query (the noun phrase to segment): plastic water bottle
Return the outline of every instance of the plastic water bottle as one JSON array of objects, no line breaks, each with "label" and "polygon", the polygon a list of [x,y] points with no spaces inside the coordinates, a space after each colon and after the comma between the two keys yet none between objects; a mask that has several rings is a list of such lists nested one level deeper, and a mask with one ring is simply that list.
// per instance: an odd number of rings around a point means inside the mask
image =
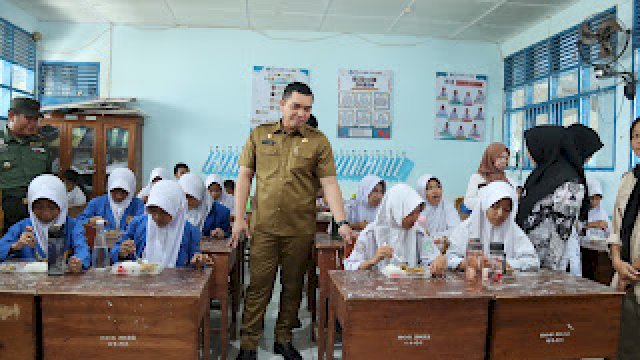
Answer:
[{"label": "plastic water bottle", "polygon": [[104,220],[96,220],[96,233],[94,241],[94,245],[92,255],[92,264],[93,268],[102,270],[107,269],[110,265],[109,249],[107,245],[105,232],[104,228],[105,222]]},{"label": "plastic water bottle", "polygon": [[502,282],[502,279],[506,270],[506,258],[504,248],[504,243],[500,242],[490,242],[489,267],[489,280],[493,282],[500,283]]},{"label": "plastic water bottle", "polygon": [[47,255],[48,267],[47,275],[54,276],[64,275],[66,269],[65,248],[65,230],[63,225],[56,224],[49,227],[48,232],[48,253]]},{"label": "plastic water bottle", "polygon": [[467,280],[474,280],[478,278],[481,274],[481,266],[480,261],[483,255],[483,251],[482,244],[479,238],[471,238],[468,243],[466,253],[467,269],[465,269],[465,275]]}]

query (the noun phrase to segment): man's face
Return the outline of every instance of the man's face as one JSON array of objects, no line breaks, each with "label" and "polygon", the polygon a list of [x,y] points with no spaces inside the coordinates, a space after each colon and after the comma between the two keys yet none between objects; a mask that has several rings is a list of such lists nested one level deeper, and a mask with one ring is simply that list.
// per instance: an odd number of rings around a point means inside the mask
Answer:
[{"label": "man's face", "polygon": [[13,136],[22,137],[26,137],[36,135],[38,132],[38,117],[25,116],[24,114],[15,113],[11,110],[8,115],[8,126],[10,131]]},{"label": "man's face", "polygon": [[281,100],[280,105],[282,116],[283,126],[289,128],[298,128],[307,122],[311,114],[313,99],[312,95],[305,95],[295,92],[293,92],[289,98]]}]

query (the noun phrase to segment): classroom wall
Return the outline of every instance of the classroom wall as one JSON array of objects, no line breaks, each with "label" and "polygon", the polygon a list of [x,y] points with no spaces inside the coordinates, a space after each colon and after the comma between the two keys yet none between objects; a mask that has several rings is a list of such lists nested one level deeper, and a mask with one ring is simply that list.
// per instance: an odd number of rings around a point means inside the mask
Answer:
[{"label": "classroom wall", "polygon": [[[501,51],[503,58],[515,52],[582,22],[582,21],[594,14],[616,6],[618,16],[627,27],[632,27],[633,9],[633,0],[583,0],[561,12],[535,25],[523,32],[501,44]],[[597,178],[603,185],[604,196],[603,203],[607,211],[611,214],[621,176],[630,169],[630,161],[629,128],[632,117],[632,104],[623,95],[623,88],[621,85],[617,90],[616,149],[615,171],[588,171],[587,176]],[[632,65],[631,51],[629,50],[621,60],[626,69],[631,69]]]},{"label": "classroom wall", "polygon": [[37,30],[38,24],[38,20],[32,15],[28,13],[16,6],[12,3],[6,0],[0,0],[0,17],[22,28],[27,31],[32,32]]},{"label": "classroom wall", "polygon": [[[243,30],[114,26],[112,31],[104,24],[78,24],[40,22],[39,28],[44,37],[40,60],[101,61],[101,96],[133,96],[139,99],[141,109],[148,115],[144,130],[144,167],[145,178],[154,166],[170,166],[179,161],[185,161],[199,172],[212,145],[242,145],[248,136],[251,101],[252,65],[262,65],[309,68],[315,97],[313,112],[319,119],[320,129],[327,135],[335,150],[343,148],[407,150],[407,155],[417,163],[408,182],[413,183],[421,173],[427,172],[439,175],[445,182],[445,194],[452,198],[464,194],[468,177],[475,170],[487,143],[474,143],[439,141],[433,140],[434,87],[436,71],[451,71],[488,74],[489,78],[488,118],[494,120],[494,131],[488,130],[498,140],[501,134],[502,92],[502,64],[498,45],[478,42],[452,41],[396,36],[361,36],[292,32],[269,32],[265,34]],[[375,70],[393,70],[393,123],[392,140],[336,139],[337,107],[337,72],[344,68]],[[344,197],[355,192],[356,183],[343,181]]]}]

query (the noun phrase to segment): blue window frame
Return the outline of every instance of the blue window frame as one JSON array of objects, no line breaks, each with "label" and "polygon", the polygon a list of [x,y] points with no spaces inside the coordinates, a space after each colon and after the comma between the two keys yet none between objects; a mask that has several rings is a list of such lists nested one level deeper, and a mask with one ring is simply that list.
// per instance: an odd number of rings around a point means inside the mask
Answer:
[{"label": "blue window frame", "polygon": [[39,67],[39,84],[38,88],[39,98],[42,105],[51,105],[76,102],[99,98],[99,86],[100,62],[57,62],[41,61]]},{"label": "blue window frame", "polygon": [[5,20],[0,17],[0,119],[5,120],[7,119],[10,102],[12,98],[19,97],[35,98],[35,77],[36,55],[36,45],[31,34],[24,30]]},{"label": "blue window frame", "polygon": [[[596,79],[590,67],[582,63],[578,49],[578,25],[530,46],[507,57],[504,62],[505,105],[503,142],[511,149],[511,165],[516,165],[516,155],[520,160],[525,171],[533,168],[525,154],[524,131],[537,125],[548,124],[568,126],[575,123],[579,123],[589,126],[598,132],[605,146],[586,165],[584,169],[598,171],[613,171],[615,164],[615,125],[617,113],[616,100],[616,87],[613,79]],[[593,17],[590,25],[594,28],[610,16],[616,14],[615,7]],[[590,56],[595,58],[600,50],[595,47],[591,49]]]}]

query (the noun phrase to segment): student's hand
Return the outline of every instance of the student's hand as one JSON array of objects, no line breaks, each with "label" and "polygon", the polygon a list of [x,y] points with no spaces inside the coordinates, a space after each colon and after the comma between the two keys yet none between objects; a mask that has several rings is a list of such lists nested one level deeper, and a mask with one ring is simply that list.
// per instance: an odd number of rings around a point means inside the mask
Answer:
[{"label": "student's hand", "polygon": [[430,270],[433,276],[444,276],[445,272],[446,272],[447,264],[446,257],[441,255],[436,257],[436,259],[432,262],[430,266]]},{"label": "student's hand", "polygon": [[214,264],[212,258],[208,255],[199,253],[195,253],[197,254],[194,254],[190,262],[194,267],[196,269],[201,269],[206,265],[204,264],[210,265]]},{"label": "student's hand", "polygon": [[242,236],[250,237],[250,231],[247,222],[243,217],[242,219],[236,219],[233,225],[232,234],[231,238],[229,241],[229,247],[236,248],[238,243]]},{"label": "student's hand", "polygon": [[78,273],[82,271],[82,264],[81,260],[74,256],[73,256],[69,258],[68,262],[68,266],[69,270],[73,273]]},{"label": "student's hand", "polygon": [[35,247],[35,238],[32,227],[31,226],[27,226],[25,230],[21,235],[18,241],[11,246],[12,250],[19,251],[26,246],[31,247]]},{"label": "student's hand", "polygon": [[125,258],[135,253],[136,249],[135,242],[132,240],[124,240],[120,245],[120,257]]},{"label": "student's hand", "polygon": [[141,198],[144,203],[146,204],[148,200],[148,196],[142,196],[142,198]]},{"label": "student's hand", "polygon": [[[94,216],[89,219],[89,225],[93,226],[97,226],[96,225],[97,220],[103,220],[104,222],[104,218],[103,218],[99,216]],[[105,226],[107,224],[106,220],[105,222]]]},{"label": "student's hand", "polygon": [[393,257],[393,248],[389,246],[383,246],[379,248],[378,249],[374,257],[374,259],[376,263],[381,261],[385,259],[389,259]]},{"label": "student's hand", "polygon": [[598,224],[598,228],[599,228],[604,231],[606,231],[608,227],[608,225],[607,221],[602,220],[597,222]]},{"label": "student's hand", "polygon": [[630,264],[620,259],[614,259],[612,264],[614,268],[618,273],[621,280],[626,281],[636,281],[640,280],[640,273]]},{"label": "student's hand", "polygon": [[215,238],[219,239],[223,239],[225,236],[224,232],[221,228],[217,228],[217,229],[211,231],[210,235]]},{"label": "student's hand", "polygon": [[343,224],[338,230],[338,232],[341,236],[343,240],[347,243],[351,244],[353,237],[353,232],[351,228],[348,224]]}]

